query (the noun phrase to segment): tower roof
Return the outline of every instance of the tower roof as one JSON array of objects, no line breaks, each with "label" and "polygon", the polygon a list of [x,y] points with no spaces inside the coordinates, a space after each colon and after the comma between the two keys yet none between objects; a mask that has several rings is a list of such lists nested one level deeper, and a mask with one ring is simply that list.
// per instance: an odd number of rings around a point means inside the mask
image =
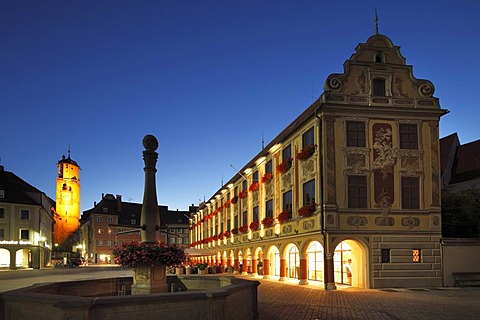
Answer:
[{"label": "tower roof", "polygon": [[68,157],[65,157],[65,155],[62,155],[62,159],[58,161],[58,164],[65,163],[71,164],[77,166],[78,166],[78,163],[70,158],[70,154]]}]

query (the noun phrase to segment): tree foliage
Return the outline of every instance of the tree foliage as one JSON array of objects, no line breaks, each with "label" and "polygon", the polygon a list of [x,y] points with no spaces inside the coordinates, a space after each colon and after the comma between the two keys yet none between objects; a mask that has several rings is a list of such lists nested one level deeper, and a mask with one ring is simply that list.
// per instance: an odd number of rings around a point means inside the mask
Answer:
[{"label": "tree foliage", "polygon": [[480,188],[459,191],[455,192],[447,188],[447,189],[442,190],[442,236],[448,238],[476,238],[480,237]]}]

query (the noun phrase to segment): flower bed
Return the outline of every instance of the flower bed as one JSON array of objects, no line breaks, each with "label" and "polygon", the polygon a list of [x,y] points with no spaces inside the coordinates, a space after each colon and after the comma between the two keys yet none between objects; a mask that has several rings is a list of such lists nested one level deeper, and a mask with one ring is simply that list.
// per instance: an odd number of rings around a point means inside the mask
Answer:
[{"label": "flower bed", "polygon": [[180,265],[185,261],[186,257],[183,247],[180,247],[175,244],[170,245],[162,242],[151,243],[132,241],[121,245],[114,248],[113,251],[115,262],[125,267],[135,267],[139,265],[158,265],[175,266]]}]

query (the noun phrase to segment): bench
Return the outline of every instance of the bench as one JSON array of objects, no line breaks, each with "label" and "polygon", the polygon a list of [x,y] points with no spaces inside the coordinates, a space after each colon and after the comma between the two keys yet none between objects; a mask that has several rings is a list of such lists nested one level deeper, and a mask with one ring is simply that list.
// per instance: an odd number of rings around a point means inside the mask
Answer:
[{"label": "bench", "polygon": [[452,273],[454,280],[454,286],[457,287],[465,287],[476,286],[480,286],[480,272],[455,272],[453,273]]}]

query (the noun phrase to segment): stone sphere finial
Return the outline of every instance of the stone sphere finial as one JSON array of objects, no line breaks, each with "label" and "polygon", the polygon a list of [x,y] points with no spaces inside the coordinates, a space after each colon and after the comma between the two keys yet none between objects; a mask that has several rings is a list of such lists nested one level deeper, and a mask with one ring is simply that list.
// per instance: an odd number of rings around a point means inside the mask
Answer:
[{"label": "stone sphere finial", "polygon": [[155,136],[149,134],[144,137],[142,142],[145,149],[147,150],[151,150],[155,151],[158,147],[158,142]]}]

